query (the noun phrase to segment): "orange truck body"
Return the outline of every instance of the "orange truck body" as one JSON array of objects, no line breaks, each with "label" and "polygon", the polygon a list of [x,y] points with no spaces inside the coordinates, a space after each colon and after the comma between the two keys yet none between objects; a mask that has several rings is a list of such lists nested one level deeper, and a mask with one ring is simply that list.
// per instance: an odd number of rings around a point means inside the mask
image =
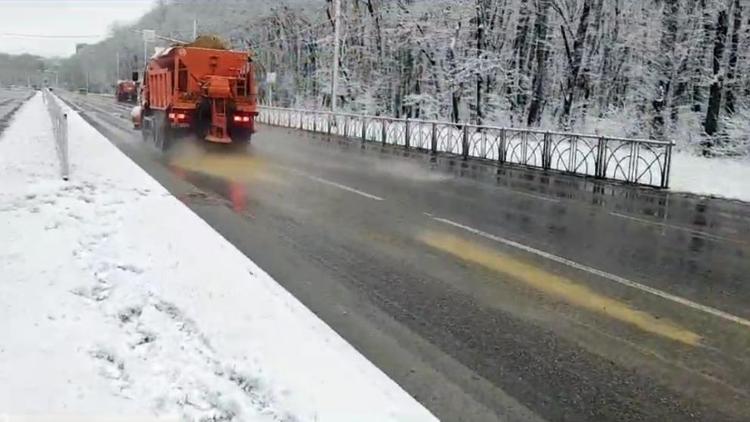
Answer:
[{"label": "orange truck body", "polygon": [[257,91],[252,60],[247,52],[187,46],[173,46],[152,57],[144,74],[140,104],[143,116],[160,114],[166,117],[170,128],[194,128],[209,141],[229,144],[240,137],[248,139],[250,134],[254,132],[254,121],[257,114]]}]

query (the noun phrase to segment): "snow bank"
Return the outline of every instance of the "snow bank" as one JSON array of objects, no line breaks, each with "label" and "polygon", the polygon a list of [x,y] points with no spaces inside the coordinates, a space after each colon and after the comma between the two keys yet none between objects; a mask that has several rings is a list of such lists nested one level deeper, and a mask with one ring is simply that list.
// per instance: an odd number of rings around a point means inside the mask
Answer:
[{"label": "snow bank", "polygon": [[741,200],[750,202],[750,161],[747,157],[743,158],[705,158],[684,152],[673,154],[670,186],[673,191],[681,191]]},{"label": "snow bank", "polygon": [[51,126],[39,94],[22,107],[0,141],[0,322],[0,413],[43,415],[80,420],[166,418],[176,420],[304,420],[339,421],[434,420],[433,416],[254,264],[75,114],[69,113],[71,182],[59,180]]}]

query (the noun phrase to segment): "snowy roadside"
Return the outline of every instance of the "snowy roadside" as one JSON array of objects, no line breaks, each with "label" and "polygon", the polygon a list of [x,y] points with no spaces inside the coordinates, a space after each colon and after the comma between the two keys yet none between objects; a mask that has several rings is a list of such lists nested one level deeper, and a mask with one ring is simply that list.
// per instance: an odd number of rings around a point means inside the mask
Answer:
[{"label": "snowy roadside", "polygon": [[50,121],[40,95],[36,95],[20,109],[0,140],[0,339],[0,415],[33,415],[74,420],[112,420],[117,419],[339,421],[434,420],[432,415],[253,263],[120,152],[75,113],[69,113],[71,182],[60,181]]},{"label": "snowy roadside", "polygon": [[703,195],[713,196],[750,202],[750,158],[706,158],[693,155],[686,152],[681,152],[673,154],[670,189],[676,192],[688,192]]}]

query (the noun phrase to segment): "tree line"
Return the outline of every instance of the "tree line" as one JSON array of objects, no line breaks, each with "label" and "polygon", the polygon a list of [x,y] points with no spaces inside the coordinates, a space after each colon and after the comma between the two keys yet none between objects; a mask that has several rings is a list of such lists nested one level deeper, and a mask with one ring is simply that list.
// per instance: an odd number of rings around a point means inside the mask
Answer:
[{"label": "tree line", "polygon": [[12,85],[23,86],[35,84],[40,85],[43,80],[49,76],[45,74],[48,66],[43,58],[29,54],[15,55],[0,53],[0,86],[8,86]]}]

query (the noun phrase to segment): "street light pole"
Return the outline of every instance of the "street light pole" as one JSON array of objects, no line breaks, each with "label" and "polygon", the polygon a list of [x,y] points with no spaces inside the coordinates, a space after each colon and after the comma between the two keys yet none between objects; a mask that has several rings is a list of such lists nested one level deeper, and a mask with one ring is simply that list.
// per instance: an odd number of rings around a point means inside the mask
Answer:
[{"label": "street light pole", "polygon": [[339,64],[339,50],[340,28],[340,0],[334,0],[334,11],[335,15],[334,26],[334,48],[332,78],[331,105],[331,111],[335,113],[337,106],[337,92]]}]

